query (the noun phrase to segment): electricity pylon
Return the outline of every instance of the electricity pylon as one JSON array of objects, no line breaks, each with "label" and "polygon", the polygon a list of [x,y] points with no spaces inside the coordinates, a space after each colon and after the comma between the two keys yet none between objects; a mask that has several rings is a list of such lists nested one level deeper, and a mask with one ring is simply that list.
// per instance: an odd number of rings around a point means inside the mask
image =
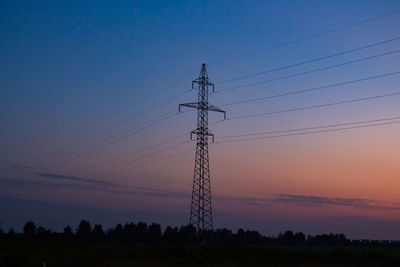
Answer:
[{"label": "electricity pylon", "polygon": [[194,171],[190,218],[190,223],[196,230],[199,237],[207,231],[213,229],[212,207],[211,198],[211,190],[209,164],[208,143],[209,136],[211,136],[214,142],[214,136],[208,128],[208,112],[211,111],[224,113],[224,119],[226,119],[226,112],[219,108],[208,103],[208,90],[211,86],[214,93],[214,84],[209,81],[206,68],[206,64],[202,64],[202,66],[199,77],[192,81],[192,90],[197,84],[198,92],[198,102],[179,104],[179,112],[182,107],[187,107],[197,109],[197,129],[192,131],[190,135],[191,140],[194,133],[197,137]]}]

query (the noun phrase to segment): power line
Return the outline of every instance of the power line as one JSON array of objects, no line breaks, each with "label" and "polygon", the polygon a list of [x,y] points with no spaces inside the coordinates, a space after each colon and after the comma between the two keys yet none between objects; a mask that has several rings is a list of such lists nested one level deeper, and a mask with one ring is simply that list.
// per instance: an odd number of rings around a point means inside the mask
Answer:
[{"label": "power line", "polygon": [[[190,90],[186,90],[186,91],[180,93],[164,101],[145,110],[121,122],[117,124],[99,132],[93,135],[88,138],[85,138],[85,141],[91,138],[108,131],[114,129],[127,123],[141,116],[158,108],[182,96],[189,92],[190,92]],[[79,144],[77,143],[76,143],[74,144]],[[70,144],[69,148],[71,146]]]},{"label": "power line", "polygon": [[303,75],[317,72],[325,70],[339,67],[360,62],[377,58],[393,54],[398,53],[400,52],[400,49],[396,50],[395,50],[375,55],[366,57],[337,64],[327,66],[306,71],[278,77],[262,81],[255,82],[251,83],[223,89],[217,91],[214,93],[220,93],[233,90],[239,89],[241,88],[254,86],[266,83],[282,80],[299,76]]},{"label": "power line", "polygon": [[[72,147],[82,143],[122,125],[126,123],[167,103],[189,92],[190,91],[186,91],[182,93],[173,97],[137,114],[129,119],[117,124],[102,130],[87,137],[80,139],[73,143],[63,147],[55,151],[51,152],[55,154],[62,152]],[[358,24],[377,19],[381,17],[388,16],[400,12],[400,10],[389,13],[362,21],[321,33],[289,42],[285,44],[274,47],[284,46],[304,40],[314,38],[323,34],[336,31],[347,27],[351,27]],[[145,129],[161,122],[169,118],[169,116],[161,119],[150,125],[144,127],[127,135],[121,136],[101,146],[91,150],[84,154],[80,154],[79,156],[82,156],[106,146],[110,145],[139,131]],[[316,59],[310,60],[306,62],[294,64],[296,65],[300,65],[330,57],[359,50],[376,45],[378,45],[378,43],[362,47],[349,50],[332,55]],[[367,58],[368,59],[393,53],[399,52],[400,50],[396,50],[391,52]],[[392,39],[381,42],[381,44],[399,39],[399,38]],[[234,79],[242,79],[250,77],[249,75],[236,78]],[[263,73],[261,72],[251,75],[254,76],[261,75]],[[288,68],[291,66],[286,66],[276,69],[279,70],[284,68]],[[216,64],[219,62],[213,62],[209,64]],[[328,105],[340,104],[338,103],[332,103]],[[347,63],[343,63],[340,65],[347,64],[351,64],[348,62]],[[57,166],[60,164],[56,164],[51,167]],[[102,140],[99,142],[103,142],[107,140]],[[267,50],[274,49],[272,48],[268,48]],[[333,67],[330,66],[323,69]],[[269,70],[266,72],[270,72],[273,70]],[[259,53],[260,51],[256,52],[251,53]],[[230,105],[235,103],[225,104]],[[280,111],[283,112],[290,112],[288,111]],[[94,143],[95,146],[99,143]],[[73,153],[78,151],[74,150]],[[301,73],[296,75],[302,75]],[[251,86],[250,84],[245,86]],[[313,90],[317,90],[314,87]],[[270,97],[276,97],[275,95]],[[367,60],[365,59],[359,59],[362,60]],[[295,93],[293,92],[288,94]],[[115,161],[116,159],[111,160]],[[256,116],[260,116],[259,114]]]},{"label": "power line", "polygon": [[83,156],[108,146],[139,132],[145,129],[149,128],[177,115],[179,113],[174,113],[174,114],[164,117],[148,125],[138,129],[125,135],[119,137],[109,142],[95,148],[79,154],[74,156],[74,157],[63,161],[53,165],[47,168],[53,168],[71,160],[71,159],[75,159]]},{"label": "power line", "polygon": [[[137,132],[152,126],[161,122],[177,114],[175,114],[175,113],[170,116],[163,118],[150,125],[144,127],[140,129],[139,130],[129,134],[121,137],[106,144],[100,147],[99,147],[86,152],[88,153],[81,154],[77,157],[85,155],[98,149],[109,145],[129,136]],[[390,75],[398,74],[400,72],[396,72],[394,73],[386,74],[357,80],[353,81],[350,81],[342,83],[331,85],[320,87],[319,88],[319,89],[329,87],[352,83],[369,79],[378,78]],[[391,94],[387,95],[377,96],[370,98],[365,98],[365,100],[375,98],[383,97],[391,95],[396,95],[396,92],[395,94]],[[356,99],[352,100],[349,100],[353,102],[358,101],[363,101],[360,99],[356,100]],[[57,164],[51,166],[52,168],[61,164],[59,163]],[[285,93],[288,94],[299,93],[297,92],[293,92],[289,93]],[[331,103],[328,105],[333,105],[337,103]],[[64,161],[60,163],[65,163],[67,161]],[[317,88],[312,88],[313,91]],[[305,89],[308,91],[311,89]],[[260,98],[256,99],[260,101]],[[277,97],[275,96],[269,96],[272,97]],[[304,107],[307,108],[312,108],[310,107]],[[301,91],[304,92],[304,90]],[[243,103],[243,101],[240,102]],[[254,98],[253,101],[255,100]],[[248,101],[250,100],[245,100]],[[348,101],[343,101],[346,102]],[[229,103],[232,104],[234,103]],[[324,104],[327,105],[329,104]],[[283,112],[285,111],[280,111]]]},{"label": "power line", "polygon": [[344,126],[357,124],[361,124],[378,122],[392,120],[400,119],[400,117],[391,117],[389,118],[384,118],[371,120],[367,120],[351,122],[346,123],[334,124],[329,125],[317,126],[302,128],[291,129],[285,130],[271,131],[263,132],[251,133],[235,135],[224,136],[218,137],[221,139],[233,138],[238,137],[254,136],[259,135],[266,135],[271,134],[282,133],[298,131],[311,130],[323,128],[327,128]]},{"label": "power line", "polygon": [[[168,155],[158,159],[152,160],[147,162],[132,166],[129,167],[124,169],[115,171],[108,174],[106,175],[114,174],[122,172],[136,168],[150,164],[157,162],[174,157],[188,152],[191,151],[193,151],[193,148],[191,148],[172,154]],[[187,143],[189,142],[184,142]]]},{"label": "power line", "polygon": [[[66,157],[64,156],[69,157],[81,151],[84,151],[91,148],[118,137],[123,135],[125,133],[134,132],[132,131],[139,132],[147,128],[146,125],[150,125],[151,123],[170,115],[176,115],[177,113],[173,111],[171,111],[167,113],[160,116],[140,123],[122,131],[112,135],[104,138],[100,140],[94,140],[94,142],[92,142],[83,146],[80,146],[74,149],[75,150],[68,151],[63,155],[61,156]],[[56,161],[59,158],[54,158],[47,161],[48,162]]]},{"label": "power line", "polygon": [[[358,102],[375,99],[393,96],[400,95],[400,91],[395,93],[373,96],[371,97],[360,98],[323,104],[304,107],[283,110],[264,113],[253,114],[241,116],[230,118],[228,120],[242,119],[245,118],[276,114],[304,110],[311,109],[342,104]],[[160,153],[171,148],[173,148],[177,145],[173,145],[163,149],[149,155],[146,155],[124,163],[118,165],[111,168],[114,169],[132,162],[140,161],[144,158]],[[168,143],[169,141],[183,137],[187,133],[174,137],[165,141],[152,146],[152,147]],[[96,165],[102,164],[114,161],[122,158],[121,156],[120,158],[95,164]],[[306,130],[315,129],[315,127],[310,127],[312,128],[308,128],[294,129],[297,131],[302,130]],[[225,138],[238,137],[237,135],[235,136],[230,136],[220,137],[221,139]],[[130,153],[131,154],[139,152],[149,148],[149,147]],[[270,134],[273,133],[280,133],[283,131],[276,131],[272,132],[266,132]],[[238,135],[240,136],[244,136],[255,135],[256,134],[247,134],[245,135]],[[334,126],[339,126],[348,125],[347,123],[343,124],[336,125]],[[324,128],[327,126],[320,126],[316,128]],[[214,124],[222,121],[217,121],[212,124]],[[94,174],[90,174],[90,176],[97,174],[97,172]],[[292,130],[287,130],[284,132],[290,131],[294,131]],[[180,145],[187,143],[186,141]],[[258,132],[256,135],[261,135]],[[372,121],[376,123],[376,120]]]},{"label": "power line", "polygon": [[[400,10],[396,10],[381,15],[369,18],[347,25],[339,27],[326,31],[305,37],[292,41],[281,44],[271,47],[255,51],[245,54],[238,56],[232,57],[228,59],[224,59],[212,62],[208,65],[213,65],[218,64],[240,58],[270,50],[280,47],[282,47],[297,43],[306,40],[315,38],[323,35],[341,30],[365,23],[375,20],[398,13]],[[50,155],[54,154],[59,153],[71,147],[82,143],[88,140],[119,126],[120,125],[116,125],[105,129],[104,129],[87,137],[79,139],[72,143],[53,151],[49,153]],[[109,116],[112,117],[118,115],[128,109],[128,106],[115,113]],[[153,109],[151,108],[140,113],[129,119],[128,121],[139,116],[148,112]],[[43,156],[39,156],[29,160],[24,161],[23,164],[27,164]],[[183,77],[175,81],[171,82],[169,86],[181,81]],[[154,109],[164,104],[166,101],[165,102],[155,106]],[[96,124],[104,121],[103,119],[96,123]],[[162,92],[164,90],[161,90],[156,93]]]},{"label": "power line", "polygon": [[107,160],[99,162],[96,163],[89,166],[80,168],[73,171],[73,173],[76,173],[81,171],[84,170],[92,169],[92,168],[100,165],[109,164],[107,163],[118,161],[125,158],[129,158],[131,156],[141,152],[166,144],[174,140],[181,138],[185,136],[191,132],[184,132],[186,133],[176,136],[175,136],[164,141],[148,146],[146,146],[138,150],[128,153],[116,158],[110,159],[112,160]]},{"label": "power line", "polygon": [[[247,56],[251,54],[259,53],[264,51],[274,49],[280,47],[285,46],[309,39],[312,39],[325,34],[337,31],[343,29],[355,26],[356,25],[364,23],[378,19],[398,13],[400,10],[390,12],[374,17],[369,18],[355,23],[340,27],[327,31],[302,38],[289,42],[272,47],[265,49],[260,50],[249,53],[248,54],[239,56],[240,57]],[[104,129],[87,137],[78,140],[72,143],[54,151],[53,151],[48,154],[54,154],[59,153],[73,146],[77,145],[108,131],[123,124],[123,123]],[[141,115],[153,110],[153,108],[142,112],[127,120],[125,123]],[[129,108],[124,108],[114,114],[117,115],[123,112]],[[36,157],[36,158],[23,162],[23,164],[27,164],[31,161],[38,159],[40,157]],[[221,63],[223,61],[227,61],[227,59],[225,59],[218,62],[211,62],[210,65]],[[174,84],[182,80],[182,77],[177,80],[172,82],[169,86]],[[154,109],[162,105],[167,101],[159,104],[154,107]],[[233,60],[231,57],[228,61]],[[156,93],[163,91],[162,89]],[[110,117],[114,117],[113,113]],[[105,121],[102,120],[98,122]],[[235,58],[239,57],[234,57]]]},{"label": "power line", "polygon": [[[245,115],[228,118],[227,120],[234,120],[251,118],[256,117],[272,115],[291,112],[300,111],[319,108],[338,105],[351,103],[355,103],[359,102],[388,97],[400,95],[400,92],[395,92],[397,93],[394,93],[379,95],[369,97],[359,98],[328,103],[295,108],[290,109],[286,109],[275,111],[260,113]],[[220,122],[222,121],[217,121]]]},{"label": "power line", "polygon": [[[395,124],[400,123],[400,117],[393,117],[391,118],[385,118],[372,120],[351,122],[346,123],[336,124],[317,126],[302,128],[283,130],[265,132],[251,133],[235,135],[225,136],[219,137],[219,139],[227,139],[239,137],[253,136],[257,136],[259,137],[255,137],[245,138],[228,140],[224,141],[217,141],[216,144],[224,143],[237,142],[257,140],[273,138],[286,137],[291,136],[311,134],[337,131],[369,127],[373,127],[377,126]],[[346,127],[341,126],[345,126],[359,124],[365,124],[367,123],[371,123],[366,125],[361,125]],[[270,135],[272,134],[276,134],[279,133],[288,133],[290,134],[286,134]],[[334,127],[343,127],[341,128],[327,129],[323,128],[332,128]],[[397,120],[399,121],[384,122],[389,120]],[[315,130],[317,129],[322,129],[324,130],[310,131],[311,130]],[[269,135],[267,136],[258,136],[258,135]],[[289,133],[294,131],[295,133]]]},{"label": "power line", "polygon": [[[188,134],[187,132],[178,136],[173,137],[162,142],[152,145],[144,147],[140,149],[110,160],[98,162],[87,167],[81,167],[71,172],[76,173],[80,171],[85,170],[91,169],[94,167],[123,159],[140,152],[162,145],[182,137]],[[86,152],[88,153],[79,154],[78,157],[83,156],[87,154],[109,145],[117,142],[125,138],[133,135],[144,130],[164,121],[180,113],[173,112],[171,116],[163,117],[162,115],[161,119],[157,120],[153,123],[138,129],[137,130],[123,136],[103,145],[103,146],[95,148]],[[49,167],[49,168],[61,165],[63,163],[67,162],[77,157],[73,157],[63,161],[64,162],[59,162]],[[190,112],[191,110],[181,112],[181,113]],[[127,130],[135,129],[138,127],[134,127]],[[153,121],[155,119],[145,122],[146,123]],[[106,139],[102,141],[107,141]]]},{"label": "power line", "polygon": [[[169,83],[162,89],[154,93],[157,94],[158,94],[162,92],[166,89],[171,87],[171,86],[176,84],[187,78],[197,72],[197,68],[195,71],[194,69],[190,72],[188,72],[177,79],[174,80]],[[138,103],[142,103],[144,101],[139,100],[122,109],[121,110],[114,113],[109,116],[109,117],[113,117],[122,113],[126,110],[130,109],[132,106]],[[102,120],[98,121],[98,123],[105,121],[107,119]]]},{"label": "power line", "polygon": [[229,79],[222,81],[214,83],[216,84],[221,84],[239,80],[253,77],[282,70],[306,64],[315,62],[334,57],[358,51],[376,46],[389,43],[395,41],[399,41],[400,37],[396,37],[391,39],[371,44],[356,48],[351,49],[321,57],[316,58],[300,62],[293,64],[280,67],[274,68],[259,72],[251,74],[241,76],[234,78]]},{"label": "power line", "polygon": [[342,82],[327,85],[316,87],[301,90],[284,93],[278,94],[262,97],[244,100],[228,103],[220,105],[221,106],[227,106],[241,104],[253,102],[262,101],[268,99],[276,98],[291,95],[299,94],[329,88],[339,86],[351,84],[365,81],[370,80],[382,78],[396,75],[400,74],[400,71],[396,71],[398,72],[387,73],[379,75],[353,80]]},{"label": "power line", "polygon": [[[178,156],[179,155],[184,154],[188,152],[190,152],[194,150],[194,148],[189,148],[191,149],[187,149],[170,155],[151,161],[135,166],[131,167],[134,168],[141,167],[147,165],[167,159]],[[125,170],[127,170],[126,168]]]},{"label": "power line", "polygon": [[300,42],[317,38],[328,34],[346,29],[362,24],[366,23],[383,18],[389,16],[396,14],[400,12],[400,10],[396,10],[391,12],[386,13],[376,16],[372,17],[353,23],[322,32],[297,39],[273,46],[255,51],[232,57],[214,61],[207,64],[210,66],[228,62],[240,59],[246,57],[265,52],[279,48],[284,47],[295,44]]},{"label": "power line", "polygon": [[[107,169],[110,170],[117,169],[117,168],[134,162],[141,161],[141,160],[158,154],[170,149],[172,149],[183,145],[189,143],[189,141],[184,141],[186,142],[183,142],[169,146],[159,150],[143,156],[138,157],[123,163],[122,163]],[[97,171],[88,175],[89,176],[94,176],[104,171]],[[115,173],[116,171],[112,172],[110,173]],[[117,171],[118,173],[118,170]]]},{"label": "power line", "polygon": [[[114,158],[110,160],[106,160],[104,161],[98,162],[87,167],[82,167],[73,171],[72,173],[76,173],[83,170],[87,170],[97,166],[100,165],[109,164],[107,163],[118,161],[122,159],[127,158],[131,156],[140,152],[144,151],[163,145],[168,143],[172,141],[183,137],[191,133],[189,131],[182,134],[178,135],[161,142],[148,146],[146,146],[140,149],[121,156],[117,158]],[[217,120],[209,125],[213,125],[219,122],[219,120]],[[187,111],[183,111],[180,113],[187,112],[191,111],[193,110],[189,110]]]},{"label": "power line", "polygon": [[[178,94],[172,97],[141,112],[127,119],[112,126],[97,132],[87,137],[79,139],[77,141],[62,147],[52,152],[50,152],[50,155],[57,154],[66,150],[72,147],[82,143],[93,138],[125,124],[139,117],[160,107],[186,94],[192,90],[185,90],[185,91]],[[28,164],[26,163],[38,159],[43,156],[39,156],[32,160],[26,161],[22,164]]]}]

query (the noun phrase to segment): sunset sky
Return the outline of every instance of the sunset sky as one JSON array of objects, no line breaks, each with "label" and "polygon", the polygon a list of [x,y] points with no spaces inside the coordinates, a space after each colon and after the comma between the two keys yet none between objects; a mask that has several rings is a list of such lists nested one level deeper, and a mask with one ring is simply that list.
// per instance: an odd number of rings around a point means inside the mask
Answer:
[{"label": "sunset sky", "polygon": [[197,90],[191,90],[191,81],[197,78],[202,63],[206,63],[210,80],[215,83],[215,93],[209,95],[209,102],[227,111],[227,120],[219,113],[209,114],[210,129],[215,135],[215,143],[209,145],[214,219],[214,227],[255,229],[266,235],[275,235],[284,230],[302,231],[307,234],[324,233],[345,233],[349,238],[400,239],[400,1],[335,1],[1,1],[0,10],[0,226],[7,231],[11,226],[20,231],[27,219],[60,232],[67,223],[75,227],[82,218],[109,227],[119,223],[134,221],[158,222],[164,225],[183,225],[189,222],[195,142],[190,142],[189,132],[196,128],[196,113],[187,111],[178,114],[178,104],[197,101]]}]

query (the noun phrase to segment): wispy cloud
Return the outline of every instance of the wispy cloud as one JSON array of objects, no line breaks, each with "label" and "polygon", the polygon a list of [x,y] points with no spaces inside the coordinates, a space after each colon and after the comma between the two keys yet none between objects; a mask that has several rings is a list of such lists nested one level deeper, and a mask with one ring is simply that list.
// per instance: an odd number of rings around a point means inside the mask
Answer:
[{"label": "wispy cloud", "polygon": [[166,190],[153,188],[136,186],[131,186],[119,185],[111,182],[93,179],[82,177],[65,175],[61,174],[47,173],[33,173],[35,175],[52,180],[62,180],[75,182],[77,183],[69,184],[63,183],[62,185],[54,183],[51,184],[51,186],[56,187],[61,186],[65,188],[67,187],[70,188],[88,190],[110,192],[108,193],[131,195],[138,195],[152,197],[175,198],[185,198],[190,197],[190,193],[186,192],[170,190]]},{"label": "wispy cloud", "polygon": [[400,203],[367,199],[353,198],[325,197],[306,195],[277,194],[276,194],[270,194],[273,196],[261,198],[251,197],[220,196],[215,196],[214,198],[224,201],[234,201],[246,205],[259,206],[263,206],[270,205],[274,203],[281,203],[294,205],[313,206],[324,206],[328,205],[335,206],[344,206],[357,208],[362,209],[375,209],[400,210]]},{"label": "wispy cloud", "polygon": [[374,200],[369,199],[351,198],[326,197],[312,196],[296,195],[284,194],[276,194],[272,201],[290,204],[307,205],[315,205],[319,206],[328,205],[343,206],[347,206],[364,209],[385,209],[400,210],[400,203],[391,202]]},{"label": "wispy cloud", "polygon": [[64,180],[73,181],[84,182],[86,183],[93,184],[101,186],[114,186],[114,183],[107,181],[98,180],[75,176],[71,176],[59,174],[49,173],[34,173],[34,175],[40,176],[40,177],[48,179]]},{"label": "wispy cloud", "polygon": [[235,196],[225,196],[215,195],[214,198],[218,200],[225,201],[232,201],[237,202],[248,205],[257,206],[263,206],[270,205],[272,201],[271,200],[270,198],[259,198],[255,197]]},{"label": "wispy cloud", "polygon": [[[81,190],[100,191],[115,194],[126,195],[161,198],[189,199],[191,195],[189,191],[167,190],[147,187],[119,185],[111,182],[97,180],[81,177],[63,175],[59,174],[43,173],[38,173],[35,175],[49,179],[40,181],[34,180],[8,179],[0,179],[0,185],[6,187],[20,187],[24,186],[33,187],[42,187],[69,189]],[[274,194],[269,194],[269,196],[265,197],[231,196],[215,195],[212,197],[219,201],[227,201],[250,206],[263,206],[272,205],[275,203],[282,203],[292,205],[315,206],[333,206],[352,207],[362,209],[380,209],[400,211],[400,203],[368,199],[354,198],[325,197],[310,195]],[[73,183],[61,182],[59,181],[72,181]]]}]

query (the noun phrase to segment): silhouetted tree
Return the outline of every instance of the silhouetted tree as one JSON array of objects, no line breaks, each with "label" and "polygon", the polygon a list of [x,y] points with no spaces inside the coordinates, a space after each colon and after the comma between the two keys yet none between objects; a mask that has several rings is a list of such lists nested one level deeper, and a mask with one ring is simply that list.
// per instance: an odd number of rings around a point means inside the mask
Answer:
[{"label": "silhouetted tree", "polygon": [[240,227],[237,231],[236,236],[237,241],[241,243],[243,243],[245,240],[246,235],[244,230],[241,228]]},{"label": "silhouetted tree", "polygon": [[123,231],[123,226],[121,224],[117,224],[116,228],[115,226],[115,231],[119,233],[122,233]]},{"label": "silhouetted tree", "polygon": [[161,228],[160,224],[154,223],[153,223],[149,226],[148,231],[148,236],[150,241],[156,241],[160,240],[161,234]]},{"label": "silhouetted tree", "polygon": [[105,235],[104,230],[103,232],[102,225],[100,224],[96,224],[93,229],[92,232],[92,236],[96,239],[104,239]]},{"label": "silhouetted tree", "polygon": [[233,240],[233,235],[232,231],[225,228],[221,229],[217,229],[215,234],[215,238],[220,242],[225,243],[232,242]]},{"label": "silhouetted tree", "polygon": [[73,234],[72,229],[68,224],[64,229],[63,234],[63,238],[65,239],[69,239],[73,237]]},{"label": "silhouetted tree", "polygon": [[147,224],[143,222],[139,222],[136,227],[136,235],[135,235],[137,240],[141,242],[143,242],[147,240],[148,236],[148,229]]},{"label": "silhouetted tree", "polygon": [[305,234],[301,232],[296,232],[294,236],[295,242],[298,244],[304,244],[306,240]]},{"label": "silhouetted tree", "polygon": [[15,232],[13,228],[11,227],[9,231],[7,232],[6,237],[6,238],[10,239],[14,239],[15,237]]},{"label": "silhouetted tree", "polygon": [[294,239],[294,235],[292,231],[286,231],[283,233],[279,233],[278,237],[277,239],[287,243],[292,240]]},{"label": "silhouetted tree", "polygon": [[278,244],[292,245],[296,245],[305,244],[306,240],[305,236],[302,232],[298,232],[294,233],[293,231],[287,231],[282,234],[280,232],[276,240]]},{"label": "silhouetted tree", "polygon": [[[93,229],[88,221],[82,220],[79,225],[76,232],[77,237],[82,240],[87,240],[91,239],[98,240],[111,240],[141,242],[154,242],[187,243],[196,241],[199,235],[203,238],[218,243],[262,244],[267,245],[272,245],[276,244],[285,245],[300,245],[304,244],[315,245],[330,245],[334,246],[355,245],[364,245],[362,244],[353,244],[348,240],[344,234],[335,234],[331,233],[305,237],[304,233],[300,232],[287,231],[280,233],[277,238],[261,235],[258,231],[238,229],[236,233],[226,228],[213,230],[197,233],[193,225],[188,225],[174,228],[167,226],[163,234],[160,224],[156,223],[148,225],[144,222],[139,222],[137,225],[132,222],[124,225],[117,224],[115,228],[109,229],[105,235],[101,224],[94,225]],[[69,225],[65,227],[63,233],[55,233],[43,227],[36,228],[35,222],[29,221],[23,226],[23,235],[15,233],[12,227],[6,235],[0,227],[0,238],[13,239],[20,239],[20,237],[27,239],[49,240],[70,239],[74,237],[74,233]],[[376,244],[368,242],[369,245],[383,245],[381,244]]]},{"label": "silhouetted tree", "polygon": [[190,224],[186,226],[182,226],[179,231],[179,236],[180,241],[187,242],[193,242],[195,239],[197,232],[196,234],[196,230],[193,225]]},{"label": "silhouetted tree", "polygon": [[329,235],[327,234],[318,235],[312,236],[308,236],[307,240],[309,244],[314,245],[345,245],[349,243],[349,242],[345,236],[344,234],[334,234],[330,233]]},{"label": "silhouetted tree", "polygon": [[41,226],[37,228],[36,234],[38,238],[39,239],[43,240],[45,239],[49,239],[51,236],[51,230],[45,229],[45,228]]},{"label": "silhouetted tree", "polygon": [[24,225],[23,229],[23,233],[25,238],[31,239],[35,236],[36,232],[36,226],[34,222],[30,221],[29,221]]},{"label": "silhouetted tree", "polygon": [[117,225],[114,230],[113,233],[113,238],[117,240],[122,240],[123,238],[123,226],[121,224],[117,224]]},{"label": "silhouetted tree", "polygon": [[178,228],[176,227],[173,228],[169,226],[165,229],[163,236],[163,239],[168,242],[175,242],[179,241],[178,230]]},{"label": "silhouetted tree", "polygon": [[111,240],[115,239],[113,237],[114,229],[113,228],[109,228],[106,233],[106,235],[107,239]]},{"label": "silhouetted tree", "polygon": [[251,231],[247,230],[246,233],[246,243],[255,244],[261,243],[262,241],[262,237],[259,233],[258,231]]},{"label": "silhouetted tree", "polygon": [[76,232],[78,237],[82,239],[86,239],[89,238],[91,231],[91,226],[89,222],[84,220],[83,219],[80,223]]},{"label": "silhouetted tree", "polygon": [[132,222],[133,223],[126,223],[123,229],[124,240],[128,241],[132,241],[135,240],[136,225]]}]

